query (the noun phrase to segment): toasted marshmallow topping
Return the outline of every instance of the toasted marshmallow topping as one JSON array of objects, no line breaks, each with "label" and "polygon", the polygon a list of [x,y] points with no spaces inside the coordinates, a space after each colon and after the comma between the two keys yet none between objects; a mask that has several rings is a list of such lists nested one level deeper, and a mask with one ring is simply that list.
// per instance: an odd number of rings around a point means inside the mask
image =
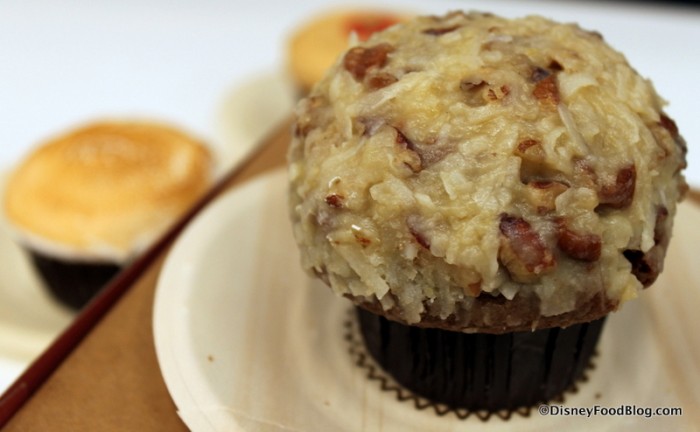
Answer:
[{"label": "toasted marshmallow topping", "polygon": [[150,244],[207,189],[211,181],[212,158],[206,147],[195,139],[169,126],[151,123],[105,121],[88,125],[51,140],[36,149],[12,174],[7,185],[4,204],[8,222],[29,246],[51,254],[90,260],[124,261]]}]

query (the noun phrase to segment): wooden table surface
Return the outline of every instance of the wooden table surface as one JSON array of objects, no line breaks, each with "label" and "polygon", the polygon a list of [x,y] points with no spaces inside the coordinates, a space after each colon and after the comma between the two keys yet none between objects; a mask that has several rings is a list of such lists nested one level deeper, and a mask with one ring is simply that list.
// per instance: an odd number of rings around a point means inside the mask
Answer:
[{"label": "wooden table surface", "polygon": [[[152,323],[152,312],[157,279],[169,248],[166,248],[136,281],[107,314],[70,354],[47,380],[9,421],[4,430],[8,431],[187,431],[186,427],[179,418],[160,371],[155,352]],[[262,145],[262,150],[249,161],[244,168],[227,181],[225,191],[262,173],[284,164],[290,129],[288,121],[276,129]]]}]

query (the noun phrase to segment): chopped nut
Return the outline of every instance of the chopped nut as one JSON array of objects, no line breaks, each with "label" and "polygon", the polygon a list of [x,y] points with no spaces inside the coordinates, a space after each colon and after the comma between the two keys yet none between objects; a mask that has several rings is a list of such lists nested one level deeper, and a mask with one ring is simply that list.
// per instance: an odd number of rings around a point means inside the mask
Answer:
[{"label": "chopped nut", "polygon": [[427,29],[423,31],[424,34],[436,36],[440,36],[453,31],[459,28],[461,26],[455,25],[453,26],[441,28],[433,28]]},{"label": "chopped nut", "polygon": [[603,185],[600,189],[598,194],[600,203],[596,210],[607,208],[620,209],[628,207],[632,202],[635,190],[636,180],[636,169],[634,163],[621,169],[617,172],[615,183]]},{"label": "chopped nut", "polygon": [[325,197],[325,203],[331,207],[338,208],[342,208],[343,206],[344,195],[335,194],[330,194]]},{"label": "chopped nut", "polygon": [[370,239],[367,238],[362,236],[355,232],[356,233],[353,233],[355,238],[359,244],[360,243],[363,246],[361,247],[366,247],[370,245],[372,243]]},{"label": "chopped nut", "polygon": [[679,136],[679,132],[678,128],[676,124],[672,119],[665,115],[666,114],[660,113],[660,125],[669,131],[669,132],[674,139]]},{"label": "chopped nut", "polygon": [[407,163],[410,168],[415,172],[419,172],[423,169],[441,160],[454,149],[448,145],[437,145],[433,143],[428,143],[420,145],[407,138],[398,128],[394,128],[397,132],[396,143],[402,148],[414,153],[418,157],[419,163],[414,159]]},{"label": "chopped nut", "polygon": [[533,96],[541,102],[555,106],[560,103],[560,98],[556,78],[554,75],[550,75],[538,81],[533,92]]},{"label": "chopped nut", "polygon": [[677,147],[681,150],[682,158],[678,169],[679,171],[687,167],[686,157],[687,151],[687,145],[685,141],[679,132],[678,128],[676,124],[671,118],[667,116],[663,113],[660,113],[660,121],[659,123],[663,128],[667,130],[673,139]]},{"label": "chopped nut", "polygon": [[658,265],[662,265],[663,256],[661,257],[661,261],[657,260],[654,254],[650,253],[654,248],[648,252],[646,254],[639,250],[626,250],[622,253],[631,264],[632,268],[631,272],[644,287],[650,286],[657,278],[661,270]]},{"label": "chopped nut", "polygon": [[354,78],[358,81],[363,81],[367,73],[370,68],[381,68],[385,66],[388,59],[388,54],[394,50],[393,46],[387,43],[383,43],[369,48],[358,46],[353,48],[348,51],[344,57],[343,64],[346,70],[351,73]]},{"label": "chopped nut", "polygon": [[558,220],[557,245],[561,251],[570,257],[577,260],[591,262],[597,261],[600,258],[602,246],[601,237],[595,234],[580,234],[568,228],[566,221],[562,219]]},{"label": "chopped nut", "polygon": [[397,134],[395,142],[398,144],[400,150],[399,155],[402,159],[403,163],[411,169],[415,173],[422,171],[422,161],[420,156],[414,143],[407,138],[400,130],[396,129]]},{"label": "chopped nut", "polygon": [[564,68],[558,61],[553,59],[550,63],[548,67],[550,70],[557,72],[564,70]]},{"label": "chopped nut", "polygon": [[409,231],[415,240],[424,248],[428,250],[430,249],[430,243],[426,235],[422,231],[420,227],[420,223],[419,216],[413,215],[407,216],[406,223]]},{"label": "chopped nut", "polygon": [[668,216],[668,211],[665,207],[661,206],[657,210],[654,232],[654,238],[655,244],[650,250],[645,253],[639,250],[626,250],[622,253],[632,266],[632,273],[644,287],[651,286],[663,269],[664,258],[670,239],[666,223]]},{"label": "chopped nut", "polygon": [[501,246],[499,250],[499,260],[505,267],[513,280],[522,283],[531,283],[537,280],[540,275],[555,267],[555,260],[551,252],[544,244],[538,233],[533,229],[529,223],[522,218],[501,213],[499,227],[501,234]]},{"label": "chopped nut", "polygon": [[367,82],[368,87],[372,90],[380,89],[388,86],[398,81],[398,78],[391,74],[384,72],[378,72],[380,73],[373,74],[368,77]]},{"label": "chopped nut", "polygon": [[481,293],[481,281],[473,283],[472,283],[466,286],[463,290],[465,294],[470,296],[473,297],[478,297]]},{"label": "chopped nut", "polygon": [[549,70],[539,67],[537,67],[532,70],[531,77],[530,77],[533,82],[537,83],[543,80],[551,75],[551,73]]},{"label": "chopped nut", "polygon": [[534,139],[525,139],[518,144],[514,151],[515,155],[521,158],[520,171],[520,179],[523,184],[528,184],[532,182],[549,182],[554,181],[566,185],[566,176],[554,166],[548,163],[544,149],[540,142]]},{"label": "chopped nut", "polygon": [[657,210],[657,215],[655,223],[654,238],[655,244],[660,244],[669,242],[669,237],[666,228],[665,222],[668,217],[669,213],[666,207],[660,206]]},{"label": "chopped nut", "polygon": [[545,154],[541,144],[539,141],[532,139],[526,139],[518,143],[515,154],[519,156],[524,159],[535,162],[542,162],[545,158]]}]

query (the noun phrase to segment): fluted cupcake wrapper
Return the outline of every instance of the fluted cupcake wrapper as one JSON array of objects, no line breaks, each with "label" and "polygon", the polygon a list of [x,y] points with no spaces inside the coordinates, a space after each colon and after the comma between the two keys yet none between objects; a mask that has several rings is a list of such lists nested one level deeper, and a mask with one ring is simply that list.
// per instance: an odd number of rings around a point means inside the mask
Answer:
[{"label": "fluted cupcake wrapper", "polygon": [[359,327],[368,351],[378,364],[400,384],[413,392],[434,402],[457,408],[494,411],[516,409],[555,399],[582,377],[593,353],[606,318],[565,328],[555,328],[497,335],[476,333],[472,334],[409,326],[391,321],[358,307]]},{"label": "fluted cupcake wrapper", "polygon": [[35,251],[29,250],[31,260],[46,286],[53,296],[62,303],[76,310],[80,309],[87,303],[121,270],[121,266],[115,263],[99,262],[76,262],[58,259]]}]

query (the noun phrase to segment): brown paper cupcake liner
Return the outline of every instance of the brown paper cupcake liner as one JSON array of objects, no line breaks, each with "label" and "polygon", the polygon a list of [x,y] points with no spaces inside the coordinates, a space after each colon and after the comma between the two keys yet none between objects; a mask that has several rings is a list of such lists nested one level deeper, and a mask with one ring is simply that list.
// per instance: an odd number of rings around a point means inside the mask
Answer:
[{"label": "brown paper cupcake liner", "polygon": [[466,419],[473,415],[483,421],[495,416],[505,420],[514,415],[529,416],[532,407],[544,402],[563,402],[565,393],[577,392],[577,384],[587,380],[587,371],[592,367],[596,344],[604,323],[603,319],[562,329],[550,329],[501,335],[481,334],[469,334],[408,326],[391,321],[358,308],[346,322],[346,338],[350,345],[350,353],[358,366],[367,370],[368,379],[380,382],[381,390],[394,392],[399,401],[412,402],[415,408],[421,410],[429,409],[439,416],[453,414],[460,419]]}]

